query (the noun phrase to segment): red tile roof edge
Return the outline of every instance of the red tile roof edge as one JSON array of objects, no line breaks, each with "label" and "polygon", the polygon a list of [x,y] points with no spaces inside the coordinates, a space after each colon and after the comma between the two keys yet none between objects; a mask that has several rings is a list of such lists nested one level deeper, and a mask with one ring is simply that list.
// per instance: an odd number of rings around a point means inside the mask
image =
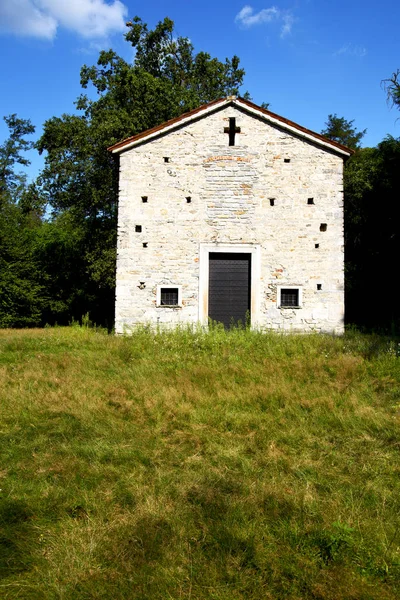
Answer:
[{"label": "red tile roof edge", "polygon": [[[116,150],[146,137],[155,133],[161,132],[166,128],[188,118],[190,118],[213,106],[223,103],[229,104],[229,98],[221,98],[201,106],[169,120],[157,126],[125,139],[107,148],[108,151]],[[285,124],[299,131],[308,135],[349,154],[354,154],[355,151],[337,142],[331,140],[313,131],[301,126],[294,122],[284,118],[279,115],[261,107],[245,99],[239,97],[237,98],[232,98],[231,103],[236,103],[243,104],[248,107]]]}]

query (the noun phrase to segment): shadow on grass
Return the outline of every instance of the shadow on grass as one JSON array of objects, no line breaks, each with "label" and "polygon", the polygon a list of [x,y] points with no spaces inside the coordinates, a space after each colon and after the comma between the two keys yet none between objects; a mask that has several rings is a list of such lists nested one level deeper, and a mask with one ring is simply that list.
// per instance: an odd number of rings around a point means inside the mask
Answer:
[{"label": "shadow on grass", "polygon": [[27,549],[27,542],[34,534],[30,521],[33,515],[28,505],[22,501],[5,498],[0,501],[0,578],[3,579],[15,574],[29,570],[32,562],[31,556]]}]

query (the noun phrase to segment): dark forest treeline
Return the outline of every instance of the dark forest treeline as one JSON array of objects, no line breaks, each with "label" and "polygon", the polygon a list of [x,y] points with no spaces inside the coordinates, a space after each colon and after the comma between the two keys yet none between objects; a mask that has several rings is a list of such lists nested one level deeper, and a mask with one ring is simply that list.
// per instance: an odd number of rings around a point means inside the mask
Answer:
[{"label": "dark forest treeline", "polygon": [[[10,136],[0,147],[0,327],[23,327],[57,323],[66,324],[89,313],[91,321],[111,328],[113,324],[118,176],[118,164],[106,149],[116,141],[154,126],[216,98],[238,93],[245,75],[236,56],[222,62],[204,52],[196,53],[188,38],[174,36],[174,23],[168,17],[151,30],[137,16],[127,24],[126,41],[135,48],[135,63],[129,64],[111,50],[101,52],[95,66],[81,68],[82,95],[76,101],[77,114],[64,115],[46,120],[42,136],[35,145],[26,139],[35,131],[31,122],[12,115],[6,118]],[[400,185],[400,140],[388,137],[375,148],[360,149],[359,145],[365,131],[357,131],[351,122],[330,114],[323,134],[358,150],[345,167],[346,305],[348,322],[371,327],[386,328],[400,321],[400,307],[394,300],[395,284],[390,276],[395,269],[399,248],[397,208]],[[45,166],[36,182],[28,185],[18,168],[27,164],[24,152],[35,146],[40,153],[45,153]],[[399,73],[385,82],[389,98],[400,109]],[[91,99],[85,92],[89,86],[97,92],[96,99]]]}]

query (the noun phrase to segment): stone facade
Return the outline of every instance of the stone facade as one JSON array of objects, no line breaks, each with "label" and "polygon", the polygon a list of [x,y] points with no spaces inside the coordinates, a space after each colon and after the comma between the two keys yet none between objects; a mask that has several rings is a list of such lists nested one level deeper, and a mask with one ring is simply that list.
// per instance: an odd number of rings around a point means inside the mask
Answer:
[{"label": "stone facade", "polygon": [[[284,121],[278,121],[254,105],[235,99],[227,99],[175,123],[110,149],[120,153],[120,177],[116,298],[116,333],[127,332],[138,324],[163,324],[208,323],[208,257],[210,252],[247,253],[251,255],[251,289],[250,318],[253,327],[289,331],[322,331],[342,333],[344,324],[343,172],[343,160],[351,151]],[[160,306],[159,289],[170,285],[179,290],[179,305],[171,307]],[[297,307],[281,307],[281,288],[299,290]],[[235,135],[234,145],[229,147],[229,135],[223,131],[234,116],[240,132]]]}]

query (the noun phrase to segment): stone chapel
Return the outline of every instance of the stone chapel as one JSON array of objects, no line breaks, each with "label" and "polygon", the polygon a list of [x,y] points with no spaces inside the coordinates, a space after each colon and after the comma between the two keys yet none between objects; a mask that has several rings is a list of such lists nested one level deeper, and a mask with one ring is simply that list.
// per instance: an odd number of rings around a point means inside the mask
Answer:
[{"label": "stone chapel", "polygon": [[296,331],[344,332],[343,163],[354,151],[241,98],[229,97],[214,101],[154,128],[124,140],[108,148],[112,153],[119,154],[120,170],[116,288],[116,333],[129,333],[138,323],[168,326],[199,323],[206,326],[210,318],[228,327],[233,323],[250,323],[253,328]]}]

